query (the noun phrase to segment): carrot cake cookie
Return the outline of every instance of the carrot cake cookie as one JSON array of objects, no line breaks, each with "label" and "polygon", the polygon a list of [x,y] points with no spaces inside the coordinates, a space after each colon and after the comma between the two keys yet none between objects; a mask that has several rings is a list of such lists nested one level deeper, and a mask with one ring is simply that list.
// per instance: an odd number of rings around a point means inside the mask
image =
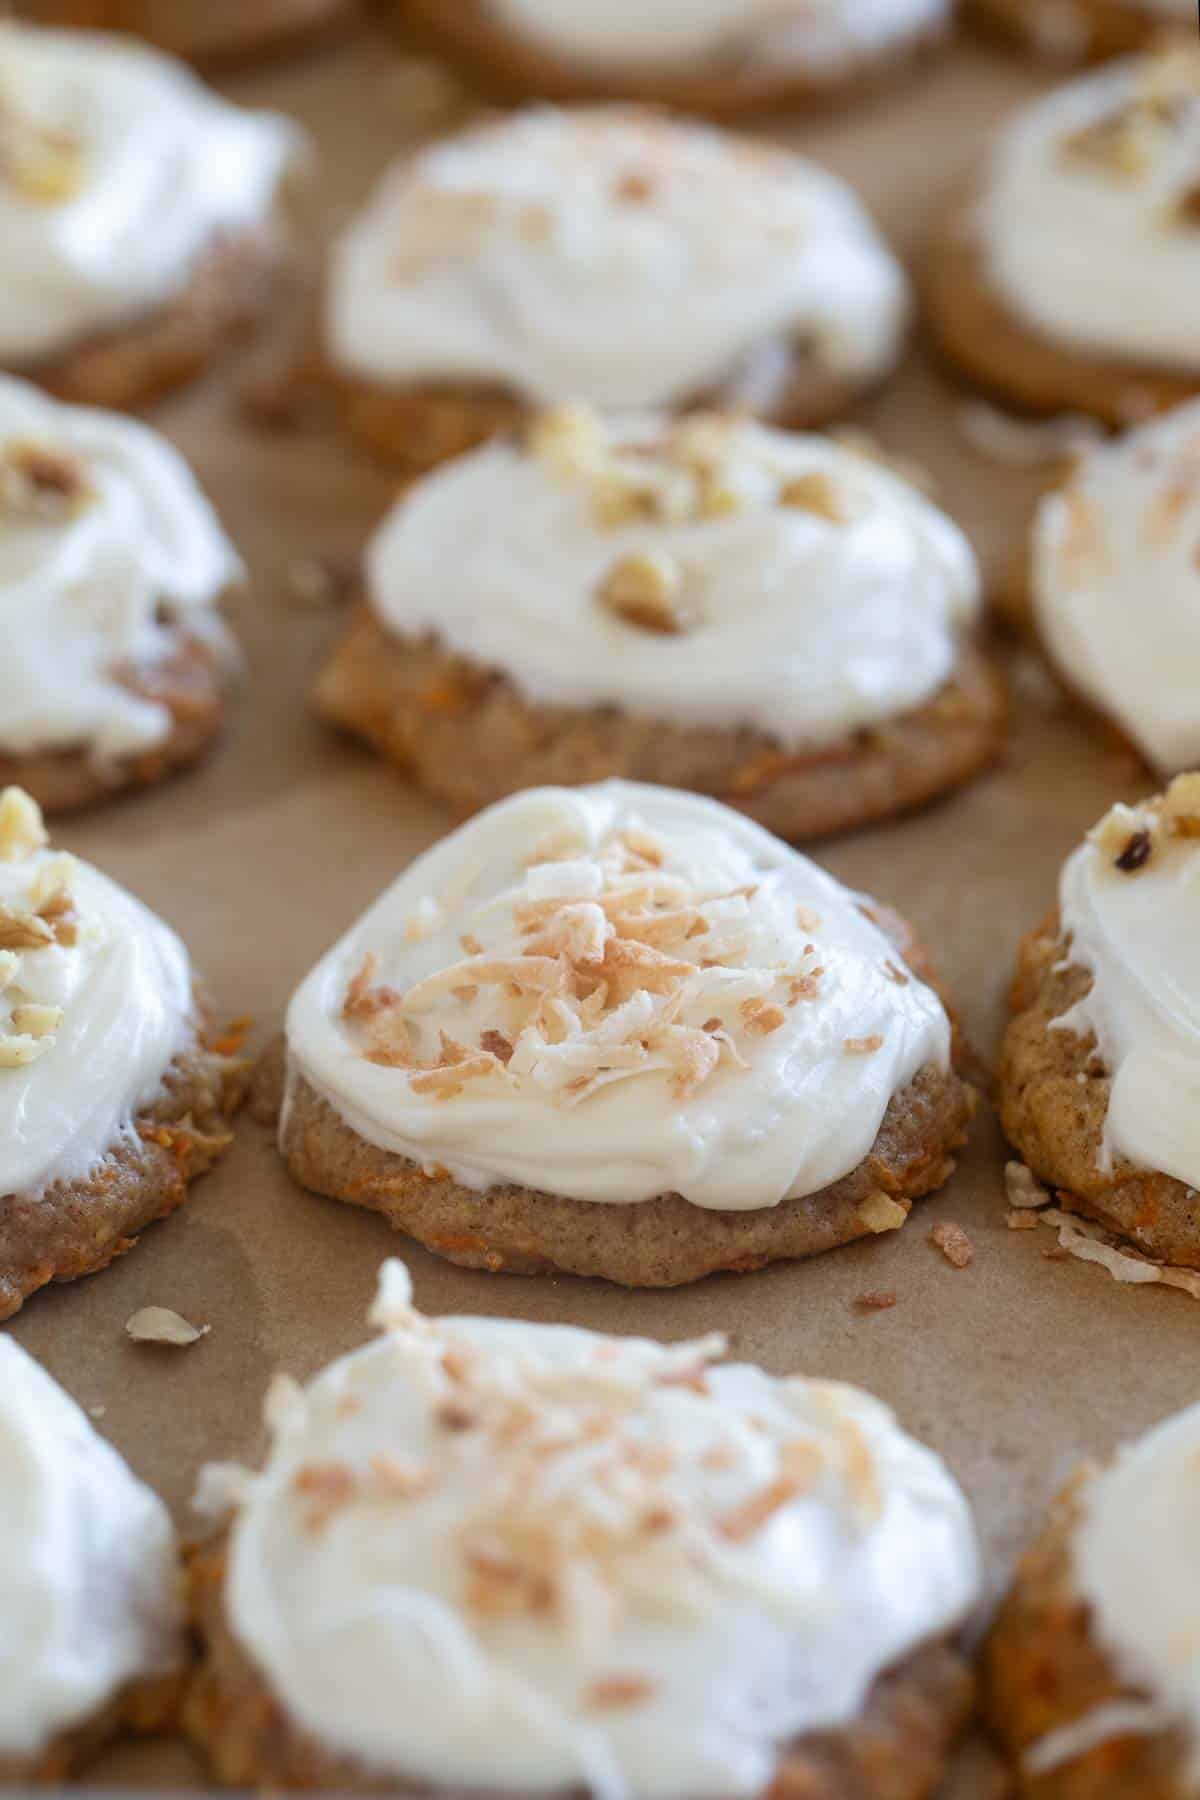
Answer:
[{"label": "carrot cake cookie", "polygon": [[947,209],[928,252],[925,285],[930,322],[941,348],[962,373],[1012,406],[1036,412],[1083,411],[1119,427],[1181,402],[1200,390],[1200,47],[1186,47],[1106,66],[1038,98],[1006,126],[964,200]]},{"label": "carrot cake cookie", "polygon": [[8,1335],[0,1335],[0,1613],[0,1781],[10,1785],[63,1781],[121,1731],[163,1728],[177,1705],[184,1648],[181,1583],[172,1529],[165,1507],[97,1433],[74,1401]]},{"label": "carrot cake cookie", "polygon": [[743,1271],[902,1227],[914,1200],[945,1182],[967,1131],[974,1095],[954,1070],[951,1022],[903,925],[750,822],[706,798],[614,781],[591,788],[533,790],[492,807],[415,862],[310,973],[292,1000],[287,1019],[288,1089],[280,1126],[281,1149],[297,1181],[317,1192],[374,1210],[453,1262],[499,1272],[569,1271],[644,1287],[672,1286],[721,1270]]},{"label": "carrot cake cookie", "polygon": [[241,565],[183,459],[167,441],[141,424],[108,412],[60,405],[23,380],[0,376],[0,610],[6,648],[0,670],[0,785],[20,784],[49,812],[99,802],[121,790],[144,785],[197,761],[219,736],[238,654],[215,605],[242,577]]},{"label": "carrot cake cookie", "polygon": [[902,69],[948,30],[950,0],[762,0],[684,0],[684,4],[646,5],[643,0],[375,0],[374,12],[410,43],[415,39],[454,61],[475,85],[503,96],[525,98],[621,98],[663,103],[689,110],[726,115],[760,112],[767,107],[840,100]]},{"label": "carrot cake cookie", "polygon": [[854,826],[919,805],[965,780],[996,755],[1003,738],[1003,692],[977,642],[980,603],[977,565],[963,534],[927,500],[881,464],[824,438],[795,436],[729,416],[646,417],[625,425],[574,407],[539,416],[524,442],[508,438],[467,454],[409,489],[375,536],[366,555],[366,598],[315,684],[314,701],[324,717],[366,738],[440,799],[464,813],[527,786],[622,776],[715,793],[790,840]]},{"label": "carrot cake cookie", "polygon": [[1021,1800],[1188,1800],[1195,1794],[1200,1695],[1193,1631],[1200,1601],[1200,1566],[1195,1525],[1200,1494],[1200,1407],[1192,1406],[1149,1432],[1101,1471],[1085,1471],[1060,1498],[1045,1532],[1023,1560],[993,1629],[983,1665],[988,1720],[1016,1763]]},{"label": "carrot cake cookie", "polygon": [[305,44],[349,16],[352,0],[19,0],[15,10],[22,17],[49,25],[98,28],[135,35],[171,54],[206,64],[246,61]]},{"label": "carrot cake cookie", "polygon": [[96,868],[49,848],[37,806],[17,789],[0,794],[0,1318],[9,1317],[36,1288],[100,1269],[131,1247],[142,1229],[183,1202],[190,1181],[210,1167],[230,1140],[227,1126],[241,1087],[241,1069],[210,1036],[185,947],[163,922]]},{"label": "carrot cake cookie", "polygon": [[1195,0],[963,0],[963,14],[970,22],[1045,59],[1055,61],[1100,60],[1140,50],[1169,30],[1196,26]]},{"label": "carrot cake cookie", "polygon": [[4,274],[0,295],[0,367],[29,375],[67,399],[122,408],[135,406],[195,375],[262,313],[275,290],[283,243],[277,204],[281,180],[296,150],[297,130],[281,117],[237,109],[206,90],[182,65],[123,36],[40,28],[0,19],[0,245]]},{"label": "carrot cake cookie", "polygon": [[206,1499],[236,1504],[233,1526],[193,1561],[190,1584],[203,1653],[186,1720],[220,1780],[235,1787],[412,1793],[590,1793],[622,1800],[689,1800],[795,1791],[815,1800],[920,1800],[933,1793],[969,1704],[971,1684],[956,1639],[978,1592],[978,1551],[967,1503],[943,1464],[863,1391],[725,1362],[722,1336],[675,1344],[490,1318],[427,1319],[413,1309],[406,1270],[386,1263],[372,1317],[383,1335],[328,1367],[307,1387],[275,1385],[268,1410],[273,1440],[261,1473],[210,1470]]},{"label": "carrot cake cookie", "polygon": [[1021,945],[1013,996],[1013,1013],[1002,1054],[1000,1108],[1006,1132],[1037,1179],[1058,1192],[1060,1205],[1116,1232],[1143,1253],[1168,1263],[1200,1268],[1200,1109],[1200,954],[1195,926],[1200,895],[1200,774],[1177,776],[1164,796],[1133,807],[1115,806],[1064,865],[1057,911]]},{"label": "carrot cake cookie", "polygon": [[799,425],[834,417],[891,371],[900,353],[909,310],[906,278],[853,193],[842,181],[791,151],[650,112],[612,108],[530,110],[467,130],[396,164],[335,246],[325,312],[326,351],[349,427],[380,454],[412,470],[427,467],[515,424],[537,407],[584,402],[610,412],[723,404]]}]

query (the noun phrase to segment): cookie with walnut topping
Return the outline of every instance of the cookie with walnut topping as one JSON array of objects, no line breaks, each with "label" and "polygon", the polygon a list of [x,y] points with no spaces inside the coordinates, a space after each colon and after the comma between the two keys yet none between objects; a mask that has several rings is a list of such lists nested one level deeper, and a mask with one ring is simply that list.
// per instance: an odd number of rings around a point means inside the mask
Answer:
[{"label": "cookie with walnut topping", "polygon": [[460,67],[474,85],[506,99],[626,99],[725,117],[758,114],[767,108],[838,102],[901,72],[947,33],[949,0],[837,0],[816,9],[802,0],[722,0],[682,9],[647,7],[634,0],[586,0],[565,6],[558,0],[373,0],[373,13],[408,45],[420,42]]},{"label": "cookie with walnut topping", "polygon": [[794,436],[725,415],[650,418],[625,426],[573,408],[541,416],[526,439],[478,449],[408,490],[368,547],[366,601],[318,678],[313,696],[321,714],[377,747],[436,796],[464,813],[527,786],[620,776],[712,793],[790,840],[857,826],[921,805],[976,774],[999,751],[1005,722],[1002,689],[978,643],[979,591],[975,559],[958,528],[903,480],[873,460],[822,438]]},{"label": "cookie with walnut topping", "polygon": [[573,1272],[646,1288],[679,1285],[719,1270],[744,1271],[902,1227],[914,1200],[945,1183],[966,1133],[975,1097],[956,1071],[952,1024],[904,927],[753,824],[714,802],[666,789],[612,781],[592,788],[527,791],[485,812],[415,863],[314,969],[292,999],[287,1021],[288,1073],[279,1144],[293,1174],[306,1188],[373,1210],[453,1262],[498,1272]]},{"label": "cookie with walnut topping", "polygon": [[944,356],[959,372],[1012,407],[1036,413],[1083,412],[1122,427],[1187,400],[1200,390],[1200,354],[1194,325],[1200,308],[1200,162],[1195,153],[1200,105],[1200,48],[1185,46],[1104,67],[1037,98],[1003,128],[968,193],[946,210],[926,254],[923,285],[927,317]]},{"label": "cookie with walnut topping", "polygon": [[412,475],[518,424],[540,407],[582,402],[611,413],[721,405],[800,426],[836,418],[896,367],[910,313],[907,279],[852,190],[828,172],[788,150],[652,112],[614,108],[533,109],[465,130],[395,164],[334,248],[325,303],[324,354],[348,429],[380,456]]},{"label": "cookie with walnut topping", "polygon": [[1200,1268],[1200,1132],[1196,1102],[1200,1087],[1200,963],[1194,926],[1200,881],[1200,775],[1177,776],[1163,796],[1137,806],[1116,806],[1065,864],[1056,913],[1021,946],[1000,1072],[1000,1115],[1008,1136],[1036,1177],[1058,1193],[1060,1206],[1095,1221],[1148,1257],[1170,1265]]},{"label": "cookie with walnut topping", "polygon": [[676,1345],[492,1318],[425,1318],[414,1308],[406,1269],[385,1263],[372,1319],[382,1336],[329,1366],[307,1388],[276,1383],[267,1408],[273,1441],[260,1473],[216,1467],[200,1485],[205,1505],[233,1507],[232,1525],[192,1561],[190,1586],[202,1657],[184,1719],[219,1780],[232,1787],[435,1795],[613,1792],[641,1800],[794,1792],[812,1800],[927,1800],[971,1705],[971,1683],[958,1638],[979,1591],[979,1555],[968,1506],[945,1466],[865,1392],[725,1362],[722,1336]]},{"label": "cookie with walnut topping", "polygon": [[141,406],[196,376],[256,324],[278,296],[287,254],[287,232],[279,204],[284,176],[297,151],[297,132],[281,117],[242,111],[208,92],[184,66],[119,34],[47,29],[0,19],[0,56],[7,80],[0,101],[0,236],[4,245],[4,281],[0,299],[0,367],[29,376],[64,399],[124,409]]},{"label": "cookie with walnut topping", "polygon": [[0,613],[7,647],[0,672],[0,784],[23,786],[50,813],[98,803],[192,765],[211,749],[222,731],[238,657],[217,605],[242,581],[242,566],[179,452],[150,429],[116,414],[58,404],[24,381],[0,375]]},{"label": "cookie with walnut topping", "polygon": [[1018,46],[1049,62],[1097,61],[1142,51],[1169,29],[1195,24],[1195,9],[1191,0],[963,0],[962,11],[967,21],[988,34]]},{"label": "cookie with walnut topping", "polygon": [[243,1088],[243,1068],[215,1032],[195,991],[188,954],[174,933],[135,898],[89,865],[49,849],[39,810],[29,796],[11,787],[0,796],[0,1318],[10,1317],[40,1286],[97,1271],[132,1247],[144,1227],[182,1204],[191,1182],[213,1164],[230,1141],[229,1123]]}]

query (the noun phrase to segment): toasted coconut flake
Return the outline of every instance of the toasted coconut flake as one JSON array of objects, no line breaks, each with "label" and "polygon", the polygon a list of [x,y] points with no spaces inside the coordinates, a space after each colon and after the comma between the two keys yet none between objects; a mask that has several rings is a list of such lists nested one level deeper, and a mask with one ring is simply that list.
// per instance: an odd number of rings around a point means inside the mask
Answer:
[{"label": "toasted coconut flake", "polygon": [[876,1311],[889,1310],[897,1304],[897,1295],[895,1290],[868,1290],[857,1295],[852,1303],[856,1309],[867,1311]]},{"label": "toasted coconut flake", "polygon": [[1058,1250],[1079,1260],[1099,1264],[1117,1283],[1136,1285],[1158,1284],[1179,1289],[1194,1299],[1200,1299],[1200,1271],[1178,1268],[1159,1263],[1120,1243],[1114,1236],[1091,1224],[1057,1208],[1048,1208],[1037,1215],[1040,1222],[1058,1231]]},{"label": "toasted coconut flake", "polygon": [[322,1464],[309,1464],[299,1469],[293,1477],[292,1486],[295,1493],[310,1502],[304,1512],[304,1526],[310,1533],[319,1534],[336,1514],[350,1504],[359,1494],[359,1482],[353,1471],[344,1464],[331,1462]]},{"label": "toasted coconut flake", "polygon": [[1014,1160],[1007,1162],[1005,1169],[1005,1185],[1007,1198],[1010,1206],[1015,1209],[1038,1209],[1050,1204],[1051,1195],[1024,1163]]},{"label": "toasted coconut flake", "polygon": [[855,1038],[847,1038],[843,1040],[843,1049],[846,1054],[853,1055],[868,1055],[876,1053],[883,1045],[884,1040],[881,1034],[877,1033]]},{"label": "toasted coconut flake", "polygon": [[585,1704],[593,1711],[624,1710],[646,1704],[658,1691],[658,1683],[645,1676],[633,1675],[615,1675],[600,1678],[591,1683],[585,1695]]},{"label": "toasted coconut flake", "polygon": [[906,1221],[909,1212],[904,1205],[880,1191],[876,1191],[861,1202],[858,1208],[858,1217],[870,1232],[877,1235],[901,1229]]},{"label": "toasted coconut flake", "polygon": [[973,1259],[974,1249],[970,1239],[961,1226],[949,1221],[940,1221],[934,1225],[930,1233],[930,1240],[953,1267],[960,1270],[968,1266]]},{"label": "toasted coconut flake", "polygon": [[125,1331],[134,1342],[162,1344],[180,1347],[186,1347],[196,1343],[210,1332],[211,1325],[196,1326],[172,1309],[152,1305],[139,1309],[126,1321]]},{"label": "toasted coconut flake", "polygon": [[1021,1231],[1028,1230],[1036,1230],[1039,1222],[1036,1212],[1025,1208],[1014,1208],[1006,1212],[1006,1225],[1009,1230]]}]

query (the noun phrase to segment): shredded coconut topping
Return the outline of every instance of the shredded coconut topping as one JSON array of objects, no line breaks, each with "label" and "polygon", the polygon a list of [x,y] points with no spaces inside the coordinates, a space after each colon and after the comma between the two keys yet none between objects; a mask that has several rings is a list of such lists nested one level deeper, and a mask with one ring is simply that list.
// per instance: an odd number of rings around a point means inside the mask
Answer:
[{"label": "shredded coconut topping", "polygon": [[[690,1099],[721,1066],[745,1067],[738,1041],[772,1034],[786,1022],[789,1010],[819,996],[823,970],[811,943],[796,963],[763,968],[747,962],[749,921],[756,885],[709,892],[664,869],[665,847],[652,833],[613,832],[592,856],[532,864],[522,887],[500,897],[518,947],[514,954],[490,954],[473,933],[465,957],[401,991],[376,982],[376,959],[368,953],[348,984],[341,1013],[366,1061],[408,1072],[411,1092],[451,1101],[477,1080],[532,1084],[567,1107],[577,1106],[601,1088],[652,1069],[669,1070],[676,1097]],[[488,1023],[467,1043],[442,1026],[444,1012],[473,1011],[483,995]],[[847,1052],[870,1054],[884,1042],[876,1035],[846,1042]]]}]

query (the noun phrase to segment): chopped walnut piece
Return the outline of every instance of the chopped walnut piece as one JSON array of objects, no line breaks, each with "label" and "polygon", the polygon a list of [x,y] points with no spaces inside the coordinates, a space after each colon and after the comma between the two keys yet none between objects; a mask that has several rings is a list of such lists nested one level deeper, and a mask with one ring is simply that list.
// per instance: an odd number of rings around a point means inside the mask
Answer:
[{"label": "chopped walnut piece", "polygon": [[812,471],[803,475],[791,478],[784,482],[779,489],[779,504],[783,507],[812,513],[834,523],[844,523],[845,514],[835,486],[828,475],[821,471]]},{"label": "chopped walnut piece", "polygon": [[1078,128],[1062,140],[1062,151],[1065,158],[1086,164],[1108,175],[1123,179],[1133,179],[1145,174],[1151,163],[1156,135],[1149,120],[1136,106],[1127,106],[1114,113],[1108,113]]},{"label": "chopped walnut piece", "polygon": [[72,132],[44,123],[23,110],[13,92],[0,88],[0,181],[8,184],[25,200],[44,206],[60,204],[80,191],[84,173],[84,153],[81,139]]},{"label": "chopped walnut piece", "polygon": [[0,447],[0,517],[23,522],[57,522],[75,517],[94,496],[82,463],[78,459],[60,448],[29,441],[12,441]]},{"label": "chopped walnut piece", "polygon": [[1163,797],[1161,815],[1170,835],[1187,838],[1200,837],[1200,773],[1179,774],[1169,785]]},{"label": "chopped walnut piece", "polygon": [[858,1218],[870,1232],[877,1235],[900,1229],[907,1220],[909,1208],[880,1191],[876,1191],[861,1202],[858,1208]]},{"label": "chopped walnut piece", "polygon": [[941,1221],[934,1225],[930,1233],[930,1239],[949,1263],[957,1269],[964,1269],[973,1259],[974,1249],[970,1239],[961,1226],[949,1221]]},{"label": "chopped walnut piece", "polygon": [[1150,860],[1153,848],[1153,840],[1151,834],[1147,829],[1132,833],[1115,859],[1115,866],[1123,872],[1134,873],[1144,867]]},{"label": "chopped walnut piece", "polygon": [[0,950],[25,951],[42,949],[55,941],[52,927],[45,921],[32,913],[19,911],[0,902]]},{"label": "chopped walnut piece", "polygon": [[748,1033],[752,1035],[768,1035],[779,1029],[786,1021],[786,1013],[780,1006],[757,999],[744,1001],[739,1009]]},{"label": "chopped walnut piece", "polygon": [[693,620],[681,602],[683,575],[678,562],[661,551],[624,556],[614,564],[597,589],[597,599],[604,608],[632,626],[650,632],[669,635],[683,634]]},{"label": "chopped walnut piece", "polygon": [[587,407],[564,406],[545,411],[536,416],[529,427],[527,442],[531,456],[550,472],[561,478],[571,479],[593,473],[605,450],[604,429],[599,417]]},{"label": "chopped walnut piece", "polygon": [[0,861],[13,861],[24,860],[49,842],[40,807],[23,789],[8,786],[0,794]]}]

